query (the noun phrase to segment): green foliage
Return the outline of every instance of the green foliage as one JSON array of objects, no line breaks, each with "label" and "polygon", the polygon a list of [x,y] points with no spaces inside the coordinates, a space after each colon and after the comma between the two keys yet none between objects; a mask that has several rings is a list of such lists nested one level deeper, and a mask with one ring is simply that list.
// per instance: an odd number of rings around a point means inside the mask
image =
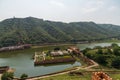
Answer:
[{"label": "green foliage", "polygon": [[22,74],[20,78],[23,80],[26,80],[24,79],[28,77],[28,75],[26,74]]},{"label": "green foliage", "polygon": [[116,48],[114,47],[118,47],[118,44],[114,43],[113,44],[112,42],[111,47]]},{"label": "green foliage", "polygon": [[120,56],[120,48],[119,47],[115,47],[114,49],[113,47],[113,52],[116,56]]},{"label": "green foliage", "polygon": [[119,69],[120,69],[120,47],[116,44],[112,44],[111,46],[107,48],[108,47],[102,48],[94,49],[96,48],[86,51],[85,55],[89,58],[90,58],[94,60],[100,64],[105,65],[103,66],[113,67]]},{"label": "green foliage", "polygon": [[114,66],[112,67],[120,69],[120,56],[119,56],[115,58],[114,59],[112,62],[111,66]]},{"label": "green foliage", "polygon": [[95,53],[99,54],[103,54],[103,50],[101,49],[97,49],[99,50]]},{"label": "green foliage", "polygon": [[61,48],[57,47],[53,49],[56,51],[57,50],[61,50],[59,49]]},{"label": "green foliage", "polygon": [[13,80],[14,74],[10,72],[7,72],[3,73],[3,74],[1,78],[1,80]]},{"label": "green foliage", "polygon": [[95,60],[99,63],[103,65],[106,65],[107,64],[107,60],[108,56],[104,55],[98,55],[94,58],[97,58]]},{"label": "green foliage", "polygon": [[97,54],[92,53],[94,54],[92,54],[88,52],[85,54],[88,58],[94,59],[96,55]]},{"label": "green foliage", "polygon": [[[120,27],[120,26],[118,26],[112,25],[112,28],[110,25],[111,30],[110,28],[109,30],[109,25],[107,26],[108,25],[97,24],[93,22],[78,22],[66,23],[58,22],[48,21],[44,21],[44,20],[31,17],[26,17],[28,18],[15,18],[7,19],[1,22],[0,23],[0,47],[6,46],[15,45],[19,43],[24,43],[39,44],[44,43],[67,42],[73,42],[82,41],[89,40],[87,41],[98,40],[103,40],[103,39],[112,37],[117,36],[119,35]],[[115,27],[115,31],[114,29]]]},{"label": "green foliage", "polygon": [[82,51],[84,55],[86,53],[90,50],[92,49],[90,48],[86,48]]},{"label": "green foliage", "polygon": [[50,50],[46,52],[46,56],[50,56],[51,54],[50,55],[51,51]]},{"label": "green foliage", "polygon": [[107,51],[108,54],[113,54],[113,51],[112,53],[111,49],[108,48]]},{"label": "green foliage", "polygon": [[[91,74],[89,73],[85,73],[85,75],[84,76],[80,75],[76,75],[72,76],[68,74],[59,75],[55,76],[47,77],[48,78],[37,79],[40,80],[91,80]],[[83,73],[84,75],[84,72]]]}]

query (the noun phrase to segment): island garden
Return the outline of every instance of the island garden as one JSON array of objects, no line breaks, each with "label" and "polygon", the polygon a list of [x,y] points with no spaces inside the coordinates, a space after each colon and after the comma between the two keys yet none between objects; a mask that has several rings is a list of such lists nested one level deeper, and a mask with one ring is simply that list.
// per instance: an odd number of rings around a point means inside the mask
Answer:
[{"label": "island garden", "polygon": [[49,51],[35,52],[34,59],[34,65],[40,65],[53,64],[64,63],[68,63],[73,62],[73,64],[76,60],[76,56],[81,55],[83,54],[79,51],[79,49],[75,47],[71,47],[67,49],[63,50],[62,51],[59,47],[55,47],[57,48],[53,48],[55,49],[50,51],[49,49]]}]

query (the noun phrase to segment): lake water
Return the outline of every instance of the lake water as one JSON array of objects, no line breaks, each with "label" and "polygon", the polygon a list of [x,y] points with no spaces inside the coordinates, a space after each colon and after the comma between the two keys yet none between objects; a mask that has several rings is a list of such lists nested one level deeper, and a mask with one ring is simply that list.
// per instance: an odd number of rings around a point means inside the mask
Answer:
[{"label": "lake water", "polygon": [[[35,67],[34,64],[33,60],[31,59],[34,53],[35,52],[32,51],[28,52],[22,52],[14,53],[4,54],[0,54],[0,66],[5,66],[7,65],[11,67],[11,68],[15,68],[16,72],[15,70],[15,76],[19,77],[20,75],[24,73],[28,74],[28,76],[35,76],[42,75],[55,72],[59,71],[75,66],[79,66],[81,65],[80,62],[76,62],[72,64],[69,63],[67,64],[51,65],[47,66],[39,66]],[[110,43],[93,43],[89,44],[77,44],[77,48],[78,47],[82,50],[88,47],[91,48],[95,47],[96,46],[109,46],[112,44]],[[120,43],[118,43],[119,44],[120,46]]]}]

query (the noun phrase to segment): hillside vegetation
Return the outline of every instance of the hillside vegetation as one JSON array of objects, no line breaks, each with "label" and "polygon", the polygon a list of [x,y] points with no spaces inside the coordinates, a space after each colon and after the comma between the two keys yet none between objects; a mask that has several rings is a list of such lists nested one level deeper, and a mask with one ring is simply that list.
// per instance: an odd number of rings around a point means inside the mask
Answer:
[{"label": "hillside vegetation", "polygon": [[19,43],[29,43],[33,44],[48,43],[65,42],[83,41],[88,40],[99,40],[107,38],[115,37],[119,37],[120,33],[120,26],[113,25],[109,24],[97,24],[93,22],[78,22],[66,23],[60,22],[48,21],[41,19],[30,17],[26,17],[28,18],[13,18],[7,19],[3,21],[0,22],[0,46],[6,46],[15,45]]}]

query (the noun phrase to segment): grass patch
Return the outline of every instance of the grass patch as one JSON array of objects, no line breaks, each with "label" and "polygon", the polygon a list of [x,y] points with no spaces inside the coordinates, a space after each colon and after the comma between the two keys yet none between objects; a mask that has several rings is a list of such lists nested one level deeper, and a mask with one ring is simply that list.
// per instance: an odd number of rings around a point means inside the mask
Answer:
[{"label": "grass patch", "polygon": [[86,74],[83,76],[77,75],[71,76],[68,74],[66,74],[55,76],[50,77],[42,79],[37,79],[40,80],[91,80],[91,74],[89,73],[88,72],[86,76]]},{"label": "grass patch", "polygon": [[111,76],[113,80],[120,80],[120,73],[118,74],[110,74],[110,76]]},{"label": "grass patch", "polygon": [[[50,77],[41,79],[36,79],[39,80],[91,80],[91,78],[92,72],[80,71],[81,72],[85,75],[72,75],[66,74],[55,76]],[[110,77],[114,80],[120,80],[120,72],[118,73],[116,73],[112,72],[114,73],[108,72],[107,72]]]}]

